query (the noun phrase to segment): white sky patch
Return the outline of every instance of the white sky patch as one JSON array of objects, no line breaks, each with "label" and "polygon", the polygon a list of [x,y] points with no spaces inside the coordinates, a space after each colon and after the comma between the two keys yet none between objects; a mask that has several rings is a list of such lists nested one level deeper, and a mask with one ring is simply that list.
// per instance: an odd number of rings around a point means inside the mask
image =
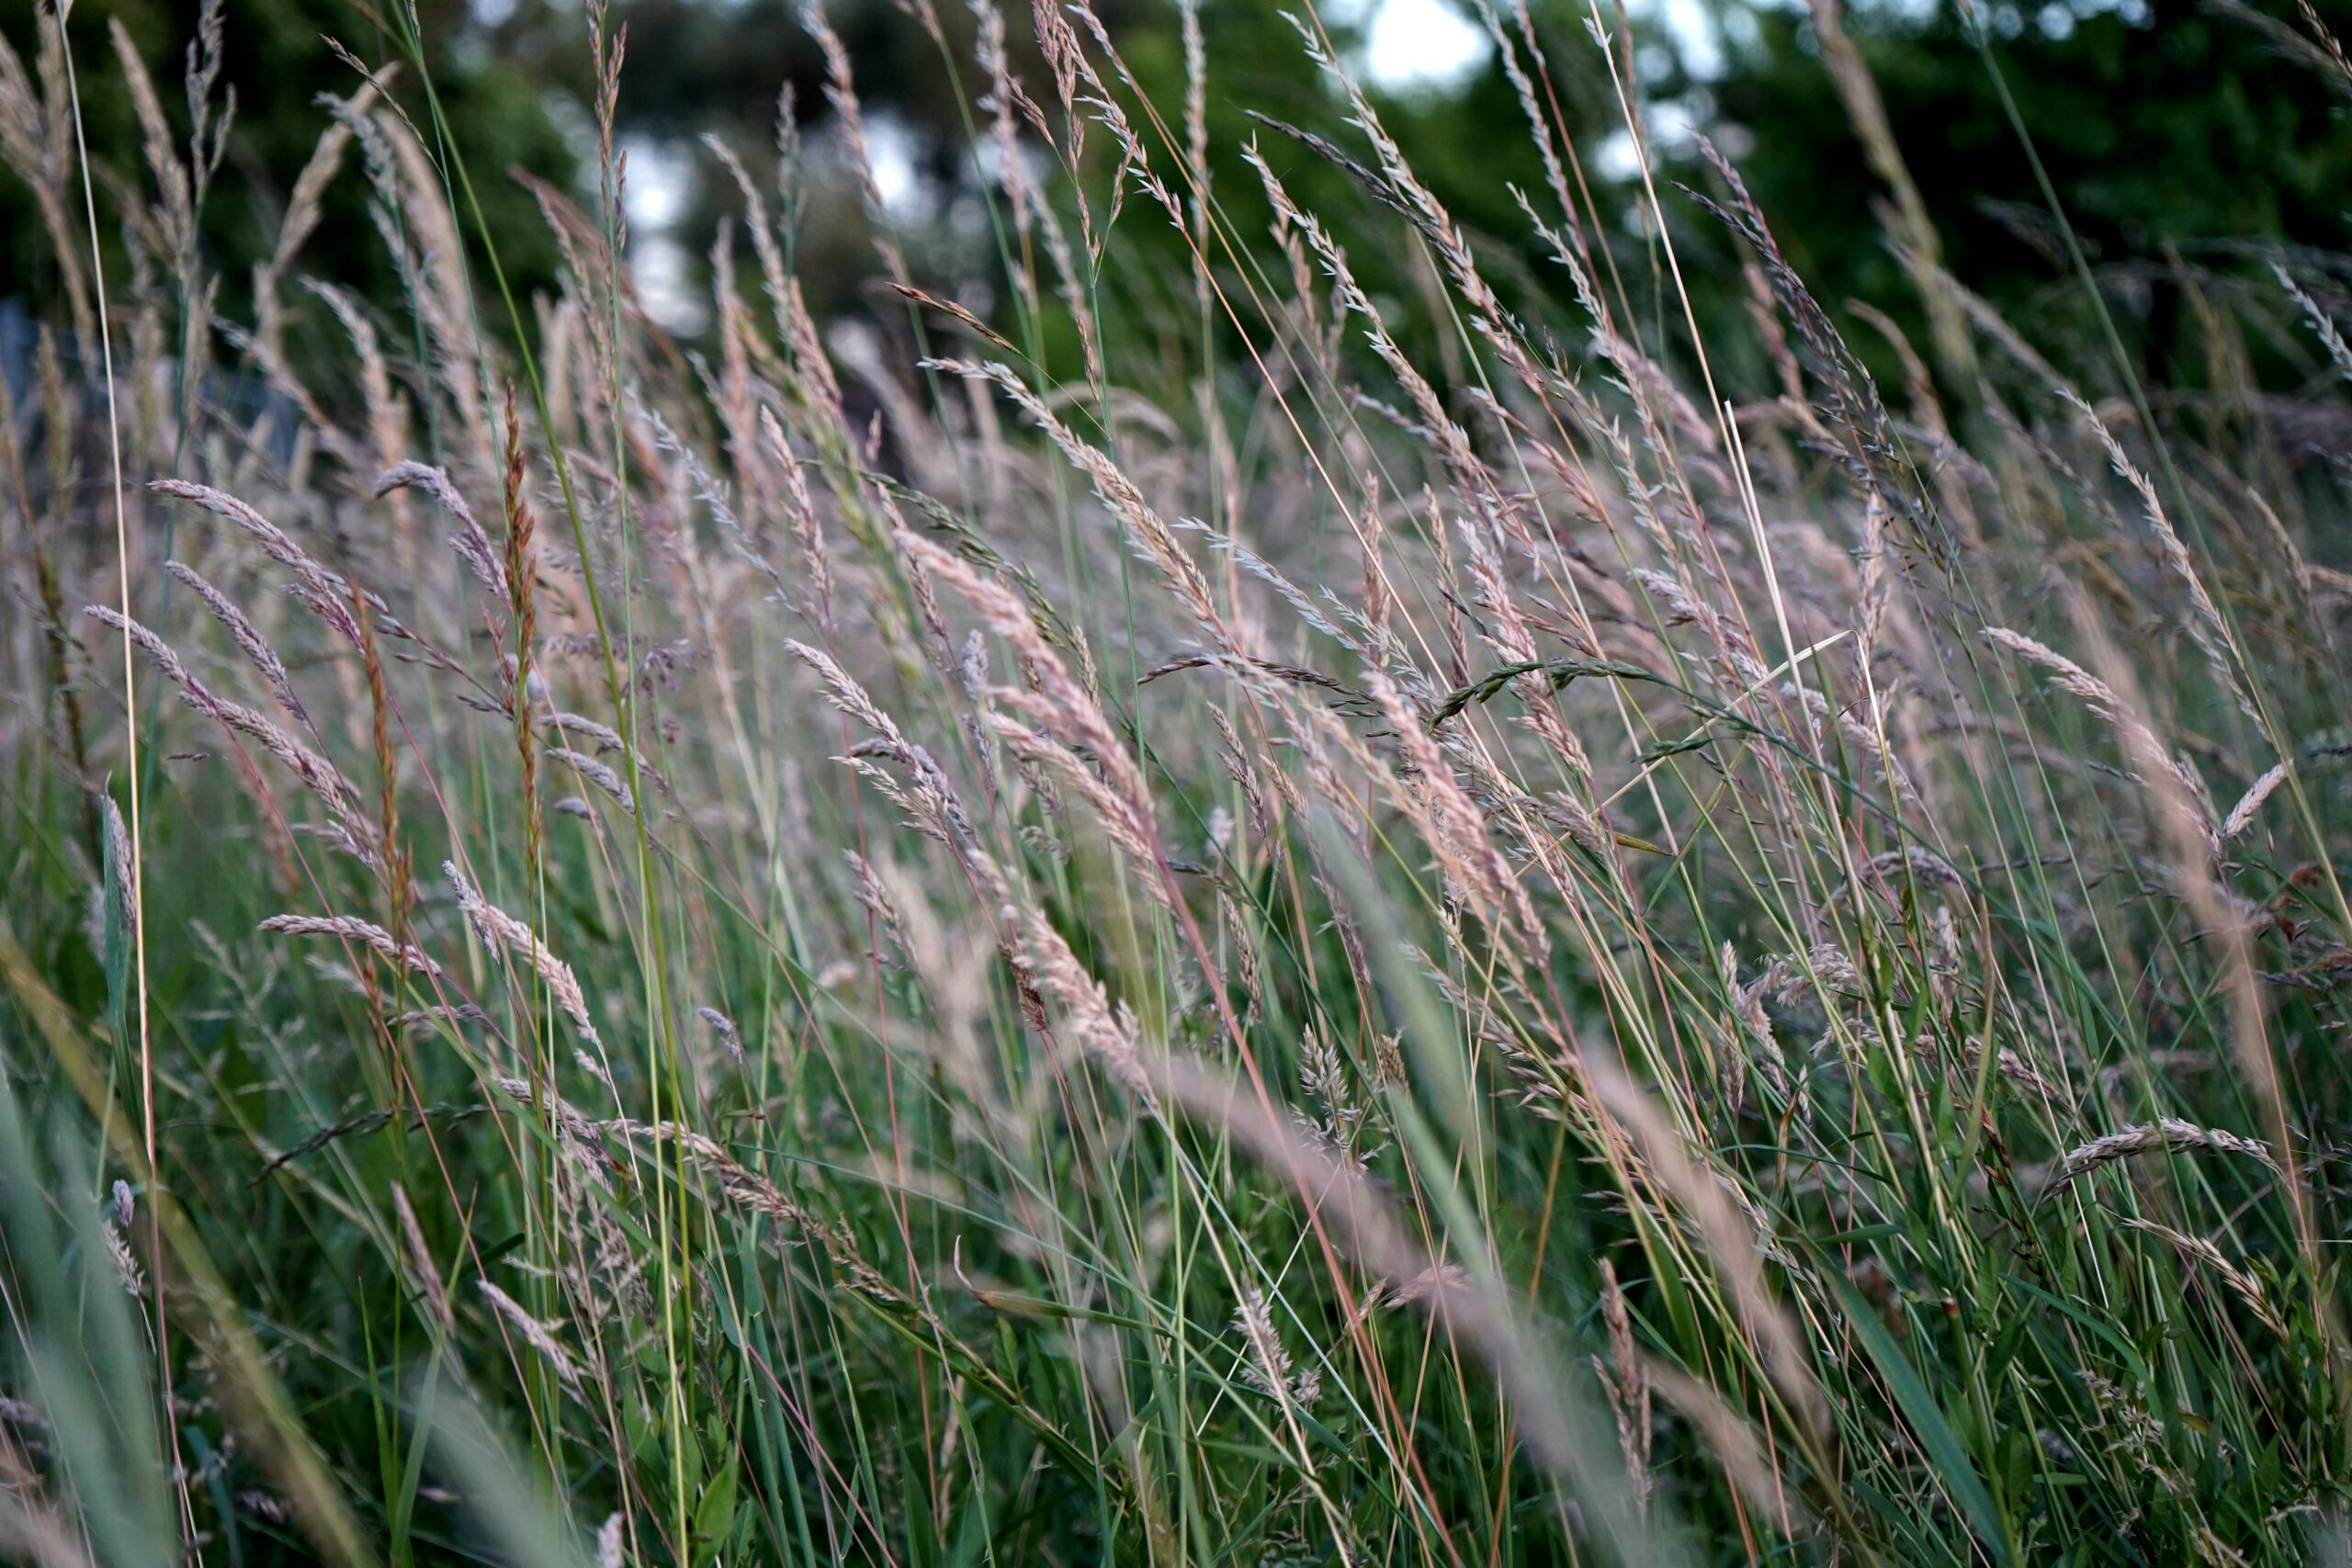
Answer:
[{"label": "white sky patch", "polygon": [[638,136],[624,137],[620,150],[626,156],[627,184],[623,200],[625,213],[632,228],[666,231],[683,219],[691,201],[695,176],[690,155],[677,142]]},{"label": "white sky patch", "polygon": [[[1701,0],[1653,0],[1653,6],[1677,47],[1683,68],[1700,81],[1715,81],[1724,74],[1726,63],[1723,43],[1712,9]],[[1637,14],[1650,7],[1628,6]]]},{"label": "white sky patch", "polygon": [[709,312],[703,298],[695,286],[693,260],[684,247],[665,232],[657,231],[645,233],[632,232],[628,258],[629,276],[649,315],[672,333],[687,338],[698,334],[707,323]]},{"label": "white sky patch", "polygon": [[707,319],[707,308],[693,286],[693,260],[672,232],[690,209],[697,177],[689,150],[676,141],[629,136],[621,144],[627,158],[627,184],[622,201],[629,228],[628,269],[648,313],[668,329],[685,336],[697,333]]},{"label": "white sky patch", "polygon": [[888,216],[901,223],[917,221],[928,217],[937,202],[934,194],[928,190],[917,160],[922,146],[915,132],[903,118],[887,109],[868,109],[865,118],[865,137],[875,184]]},{"label": "white sky patch", "polygon": [[[1649,151],[1654,158],[1686,157],[1696,145],[1697,119],[1690,106],[1677,100],[1648,104],[1644,118]],[[1622,127],[1606,135],[1595,158],[1595,165],[1605,177],[1621,182],[1631,181],[1642,173],[1642,162],[1633,135]]]},{"label": "white sky patch", "polygon": [[1459,86],[1487,62],[1493,46],[1484,28],[1453,0],[1342,0],[1327,7],[1333,20],[1358,28],[1362,42],[1350,64],[1374,85],[1393,92],[1448,92]]}]

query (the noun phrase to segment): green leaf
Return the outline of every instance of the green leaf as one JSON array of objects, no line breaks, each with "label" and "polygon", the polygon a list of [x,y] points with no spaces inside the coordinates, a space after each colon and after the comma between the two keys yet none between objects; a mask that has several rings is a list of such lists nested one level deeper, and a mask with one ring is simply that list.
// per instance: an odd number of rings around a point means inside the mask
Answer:
[{"label": "green leaf", "polygon": [[697,1562],[716,1562],[734,1533],[737,1494],[736,1464],[729,1462],[720,1466],[703,1491],[695,1507],[692,1523],[693,1560]]},{"label": "green leaf", "polygon": [[1825,1269],[1823,1276],[1841,1298],[1848,1320],[1887,1383],[1900,1409],[1933,1461],[1945,1487],[1996,1563],[2011,1562],[2007,1535],[1999,1513],[1975,1468],[1927,1386],[1860,1292],[1840,1273]]},{"label": "green leaf", "polygon": [[2120,1335],[2111,1324],[2015,1274],[2004,1272],[2003,1277],[2008,1284],[2075,1322],[2112,1348],[2131,1372],[2136,1384],[2144,1385],[2151,1380],[2145,1361],[2131,1343]]},{"label": "green leaf", "polygon": [[121,864],[114,833],[102,833],[104,868],[104,921],[102,959],[107,985],[109,1032],[118,1050],[125,1049],[130,1040],[129,1002],[133,936],[126,914],[130,905],[130,880],[133,868]]}]

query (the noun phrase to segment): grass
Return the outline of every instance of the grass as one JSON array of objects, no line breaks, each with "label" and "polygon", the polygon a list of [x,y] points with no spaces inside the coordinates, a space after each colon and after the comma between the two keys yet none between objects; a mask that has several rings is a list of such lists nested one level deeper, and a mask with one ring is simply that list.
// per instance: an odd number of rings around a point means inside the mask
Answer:
[{"label": "grass", "polygon": [[[201,46],[190,68],[191,152],[135,59],[0,58],[0,149],[40,201],[62,294],[31,394],[5,415],[6,897],[0,931],[0,1550],[30,1562],[2306,1562],[2343,1550],[2352,1387],[2343,1313],[2346,795],[2340,483],[2285,441],[2244,367],[2256,334],[2305,356],[2304,404],[2340,418],[2340,304],[2308,269],[2206,319],[2215,380],[2199,400],[2153,393],[2094,336],[2082,389],[1928,259],[1913,267],[1946,360],[1891,404],[1720,162],[1693,202],[1644,180],[1648,245],[1612,244],[1556,125],[1533,29],[1499,33],[1553,178],[1521,200],[1551,293],[1457,225],[1329,58],[1329,125],[1229,150],[1198,133],[1213,55],[1185,11],[1189,90],[1155,104],[1083,6],[1036,13],[1045,72],[1016,85],[995,9],[938,45],[972,51],[974,135],[1004,148],[987,207],[1004,271],[989,312],[925,291],[876,200],[876,262],[907,313],[888,335],[810,320],[790,265],[802,164],[741,181],[701,355],[649,320],[627,280],[612,117],[625,44],[593,9],[602,172],[594,203],[538,193],[570,262],[560,298],[517,299],[404,40],[331,109],[248,321],[219,321],[196,224],[221,128]],[[400,315],[300,272],[318,188],[366,177],[407,293]],[[1701,340],[1676,240],[1723,228],[1759,299],[1754,341]],[[141,164],[82,185],[72,84],[125,71],[149,129]],[[1343,220],[1301,209],[1283,171],[1337,158],[1374,200]],[[867,182],[845,54],[827,44],[848,175]],[[1419,307],[1359,280],[1351,254],[1424,270]],[[257,418],[214,394],[240,368],[279,394]]]}]

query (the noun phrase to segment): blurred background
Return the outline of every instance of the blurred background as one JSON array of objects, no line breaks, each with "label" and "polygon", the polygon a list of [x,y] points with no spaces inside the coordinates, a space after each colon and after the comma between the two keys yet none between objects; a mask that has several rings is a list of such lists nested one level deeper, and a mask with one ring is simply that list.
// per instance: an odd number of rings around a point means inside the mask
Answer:
[{"label": "blurred background", "polygon": [[[1866,0],[1840,17],[1835,0],[1611,0],[1605,11],[1645,108],[1646,147],[1626,133],[1588,7],[1532,0],[1526,17],[1501,4],[1497,25],[1534,33],[1598,207],[1635,247],[1651,243],[1639,180],[1646,159],[1706,310],[1746,310],[1747,293],[1721,229],[1670,186],[1714,183],[1697,152],[1703,134],[1738,165],[1797,269],[1849,328],[1874,310],[1922,348],[1933,337],[1879,215],[1893,196],[1857,136],[1824,28],[1860,51],[1948,267],[2040,344],[2088,332],[2078,273],[2002,102],[1996,62],[2115,319],[2157,384],[2194,389],[2207,374],[2192,318],[2245,287],[2270,292],[2267,258],[2284,245],[2323,278],[2338,269],[2352,148],[2343,76],[2281,59],[2309,51],[2283,5],[2275,17],[2229,0],[2000,0],[1969,20],[1950,0]],[[615,0],[628,42],[619,103],[633,274],[651,314],[689,346],[707,331],[708,247],[738,197],[704,139],[719,139],[764,183],[775,176],[780,105],[800,143],[787,185],[797,211],[795,265],[820,320],[868,314],[880,331],[903,330],[905,311],[876,296],[868,224],[825,91],[825,62],[791,0]],[[974,126],[985,90],[970,48],[979,9],[956,0],[828,0],[825,13],[849,51],[867,118],[882,213],[920,283],[981,309],[999,276]],[[1297,0],[1309,6],[1377,96],[1413,163],[1493,256],[1522,255],[1530,288],[1564,288],[1512,201],[1544,177],[1476,0]],[[527,289],[547,286],[560,258],[527,193],[502,172],[519,167],[579,191],[594,161],[580,0],[413,0],[447,117],[463,139],[505,262]],[[326,38],[375,62],[401,52],[371,0],[230,0],[225,74],[238,102],[225,158],[236,170],[203,218],[223,279],[220,313],[239,318],[241,280],[277,227],[276,212],[328,118],[319,96],[356,81]],[[1320,124],[1329,103],[1280,0],[1201,0],[1220,194],[1257,199],[1235,151],[1255,133],[1310,207],[1337,214],[1370,199],[1340,172],[1247,116],[1250,110]],[[85,0],[70,13],[77,59],[105,64],[118,17],[166,88],[177,79],[196,7],[180,0]],[[383,304],[397,287],[368,215],[366,182],[348,177],[330,192],[327,221],[303,259],[315,275],[367,283]],[[1182,101],[1180,0],[1102,0],[1098,9],[1158,102]],[[44,243],[21,185],[0,180],[0,292],[11,339],[45,308]],[[137,123],[119,71],[85,68],[85,107],[96,158],[135,171]],[[1181,267],[1165,282],[1135,268],[1112,315],[1142,340],[1191,310]],[[1013,5],[1005,29],[1017,74],[1043,82],[1030,16]],[[2252,373],[2281,390],[2317,367],[2290,342]],[[41,23],[24,4],[0,8],[0,28],[29,61]],[[1889,377],[1903,373],[1883,330],[1849,333]]]}]

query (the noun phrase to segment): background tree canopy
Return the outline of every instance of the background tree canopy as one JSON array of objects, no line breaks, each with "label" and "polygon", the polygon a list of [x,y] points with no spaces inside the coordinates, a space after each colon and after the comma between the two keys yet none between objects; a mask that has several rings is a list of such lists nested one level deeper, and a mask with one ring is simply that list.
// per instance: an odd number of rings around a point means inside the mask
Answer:
[{"label": "background tree canopy", "polygon": [[[1905,2],[1858,6],[1845,26],[1881,86],[1887,120],[1954,275],[2049,341],[2089,333],[2092,318],[2029,156],[2002,107],[1998,68],[2120,331],[2167,382],[2197,379],[2198,367],[2173,363],[2188,278],[2224,294],[2267,246],[2338,247],[2352,149],[2342,76],[2312,71],[2290,19],[2222,0],[2064,0],[1982,9],[1982,41],[1960,5]],[[1681,243],[1731,255],[1727,241],[1669,182],[1708,186],[1697,132],[1731,154],[1797,267],[1836,312],[1859,300],[1885,312],[1917,343],[1926,324],[1876,213],[1886,199],[1826,66],[1814,13],[1729,0],[1712,8],[1645,6],[1630,20],[1624,62],[1647,102],[1661,200]],[[767,177],[781,94],[813,154],[803,175],[798,268],[823,313],[852,302],[873,275],[862,207],[831,143],[824,58],[789,6],[702,0],[627,0],[615,10],[629,38],[619,118],[631,159],[632,259],[655,311],[688,339],[704,331],[695,284],[731,192],[698,138],[718,137]],[[527,195],[503,173],[516,165],[569,185],[582,164],[587,77],[575,7],[560,0],[419,0],[428,66],[480,185],[506,265],[526,290],[545,283],[559,258]],[[893,0],[833,0],[828,13],[849,53],[875,139],[888,214],[919,273],[967,289],[989,282],[992,232],[971,149],[978,81],[964,7],[939,7],[945,49]],[[275,226],[251,193],[287,192],[327,121],[319,85],[352,78],[322,39],[332,35],[371,62],[401,58],[398,35],[367,0],[232,0],[225,75],[239,101],[227,154],[242,176],[205,220],[230,292]],[[1442,83],[1394,85],[1378,95],[1409,153],[1450,208],[1504,256],[1518,249],[1532,287],[1558,288],[1510,194],[1544,178],[1512,87],[1488,48]],[[1311,121],[1323,96],[1284,8],[1252,0],[1203,0],[1213,93],[1206,108],[1224,194],[1254,198],[1254,183],[1230,152],[1255,135],[1302,194],[1322,207],[1369,200],[1344,174],[1241,109],[1293,103]],[[1537,0],[1531,19],[1598,205],[1640,243],[1646,213],[1611,85],[1577,6]],[[79,6],[69,23],[79,60],[104,61],[118,17],[169,95],[195,24],[192,8],[153,0]],[[1148,89],[1165,102],[1182,98],[1180,7],[1170,0],[1112,0],[1098,7]],[[322,275],[394,289],[358,180],[339,181],[307,263]],[[0,295],[41,299],[47,254],[24,191],[0,186]],[[135,170],[137,128],[119,72],[85,70],[90,141],[102,161]],[[1477,12],[1455,0],[1357,0],[1317,16],[1344,53],[1360,46],[1390,6],[1453,7],[1456,34]],[[1148,333],[1182,318],[1186,304],[1148,275],[1123,279],[1125,324]],[[1705,312],[1744,310],[1735,273],[1702,279]],[[0,32],[28,57],[42,22],[23,8],[0,18]],[[1387,288],[1417,288],[1403,258],[1362,258]],[[1018,63],[1034,66],[1035,35],[1017,15],[1007,39]],[[1864,355],[1894,368],[1883,337],[1855,333]]]},{"label": "background tree canopy", "polygon": [[[219,192],[202,215],[206,246],[220,265],[223,312],[243,313],[250,267],[266,253],[296,179],[331,122],[322,94],[348,95],[362,84],[327,42],[332,38],[370,62],[396,61],[402,53],[375,6],[348,0],[229,0],[223,8],[221,82],[236,99]],[[413,7],[435,86],[474,166],[492,173],[516,164],[567,185],[572,180],[577,151],[564,127],[579,123],[578,90],[557,62],[500,50],[468,0],[400,0]],[[185,133],[187,110],[179,90],[200,12],[182,0],[107,0],[72,7],[67,19],[93,163],[120,178],[140,175],[139,131],[127,78],[115,65],[111,28],[118,22],[145,62],[174,125]],[[304,270],[385,299],[398,285],[370,218],[365,181],[349,176],[327,187],[322,226],[306,249]],[[0,295],[42,299],[53,251],[23,184],[0,179]],[[527,285],[551,277],[557,251],[527,193],[503,177],[484,181],[481,194],[507,265]],[[0,8],[0,35],[29,63],[54,21],[46,4]],[[394,81],[406,99],[416,88],[413,71]],[[107,234],[111,266],[124,259]]]}]

